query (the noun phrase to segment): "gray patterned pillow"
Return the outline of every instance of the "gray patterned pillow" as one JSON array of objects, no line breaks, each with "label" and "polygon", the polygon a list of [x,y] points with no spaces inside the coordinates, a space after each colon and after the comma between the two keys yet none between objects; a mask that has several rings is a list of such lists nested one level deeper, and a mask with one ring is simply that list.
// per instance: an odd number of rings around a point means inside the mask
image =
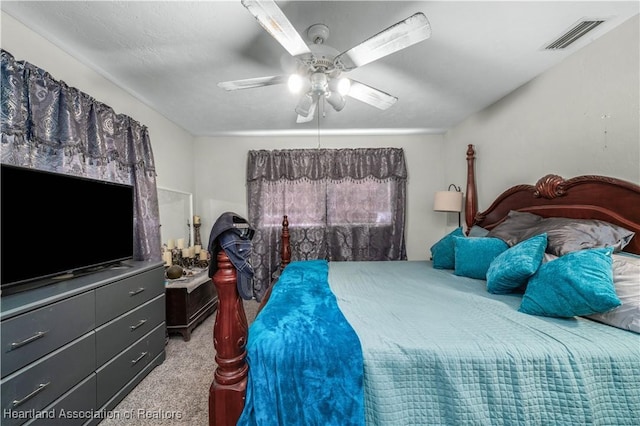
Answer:
[{"label": "gray patterned pillow", "polygon": [[621,251],[631,240],[635,233],[620,226],[609,223],[605,221],[593,219],[545,218],[529,213],[511,212],[505,221],[489,232],[488,236],[493,236],[502,239],[511,246],[539,234],[546,233],[548,238],[547,252],[559,256],[579,250],[593,248],[612,247],[615,252]]},{"label": "gray patterned pillow", "polygon": [[506,242],[509,246],[513,246],[518,243],[527,239],[524,237],[532,228],[543,220],[543,218],[534,214],[524,212],[510,211],[503,222],[491,230],[486,236],[499,238]]}]

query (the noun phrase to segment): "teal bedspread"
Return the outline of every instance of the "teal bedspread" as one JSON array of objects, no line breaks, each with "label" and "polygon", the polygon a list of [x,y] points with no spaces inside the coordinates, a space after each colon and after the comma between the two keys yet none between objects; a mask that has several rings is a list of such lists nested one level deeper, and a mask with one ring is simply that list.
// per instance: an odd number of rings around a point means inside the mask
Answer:
[{"label": "teal bedspread", "polygon": [[363,360],[360,344],[357,336],[342,314],[327,283],[328,266],[326,261],[308,261],[289,264],[272,291],[269,301],[250,327],[247,348],[249,371],[245,407],[238,425],[364,425]]},{"label": "teal bedspread", "polygon": [[486,292],[486,282],[452,275],[451,271],[432,269],[430,262],[404,262],[347,262],[330,264],[329,281],[341,309],[360,339],[364,359],[366,424],[374,425],[636,425],[640,418],[640,335],[581,318],[555,319],[532,316],[517,312],[521,295],[492,295]]},{"label": "teal bedspread", "polygon": [[433,269],[430,262],[330,262],[327,282],[327,263],[321,261],[295,262],[288,266],[273,290],[269,302],[252,325],[247,349],[250,369],[245,409],[239,424],[246,425],[407,425],[637,425],[640,418],[640,335],[581,318],[559,319],[530,316],[517,311],[522,296],[488,294],[485,282],[453,275],[452,271]]}]

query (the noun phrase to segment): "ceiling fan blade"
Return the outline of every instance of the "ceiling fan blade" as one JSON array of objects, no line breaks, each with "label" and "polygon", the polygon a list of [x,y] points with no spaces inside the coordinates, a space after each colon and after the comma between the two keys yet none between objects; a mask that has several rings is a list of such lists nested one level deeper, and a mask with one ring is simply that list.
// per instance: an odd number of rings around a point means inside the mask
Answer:
[{"label": "ceiling fan blade", "polygon": [[256,19],[265,30],[273,37],[293,56],[311,53],[310,49],[277,4],[272,0],[242,0],[242,3]]},{"label": "ceiling fan blade", "polygon": [[351,81],[351,87],[348,96],[373,106],[382,110],[385,110],[395,104],[398,98],[362,83],[352,80]]},{"label": "ceiling fan blade", "polygon": [[219,87],[228,91],[261,87],[266,86],[272,85],[283,84],[287,82],[289,76],[284,76],[273,76],[253,78],[238,80],[222,82],[218,83]]},{"label": "ceiling fan blade", "polygon": [[431,28],[429,22],[423,13],[416,13],[408,18],[395,24],[352,48],[342,53],[335,58],[334,62],[337,67],[345,71],[351,70],[408,47],[424,40],[431,36]]}]

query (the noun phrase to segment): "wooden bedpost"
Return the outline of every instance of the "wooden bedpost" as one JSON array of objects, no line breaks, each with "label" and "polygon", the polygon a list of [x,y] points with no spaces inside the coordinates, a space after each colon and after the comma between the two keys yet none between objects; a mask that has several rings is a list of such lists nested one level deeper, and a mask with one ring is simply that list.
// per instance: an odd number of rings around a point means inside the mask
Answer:
[{"label": "wooden bedpost", "polygon": [[281,251],[281,271],[290,263],[291,259],[290,239],[289,228],[288,216],[284,215],[282,224],[281,243],[282,244]]},{"label": "wooden bedpost", "polygon": [[220,250],[217,256],[218,267],[213,277],[213,281],[218,294],[219,302],[213,333],[217,367],[214,374],[214,378],[209,391],[209,425],[220,426],[234,426],[242,413],[247,383],[248,366],[246,362],[246,346],[248,334],[248,326],[242,300],[237,289],[237,273],[235,268],[224,251]]},{"label": "wooden bedpost", "polygon": [[[289,224],[287,215],[284,215],[283,218],[281,234],[281,251],[280,249],[281,259],[280,267],[274,276],[280,277],[279,276],[287,265],[291,262],[291,250],[290,245]],[[264,295],[258,308],[257,313],[261,313],[260,312],[266,304],[270,297],[271,292],[275,283],[271,282],[269,287],[266,291]]]},{"label": "wooden bedpost", "polygon": [[465,213],[465,220],[467,228],[467,234],[474,223],[477,210],[477,190],[475,178],[475,170],[474,166],[475,158],[475,151],[473,145],[469,144],[466,154],[467,162],[467,185],[466,190]]}]

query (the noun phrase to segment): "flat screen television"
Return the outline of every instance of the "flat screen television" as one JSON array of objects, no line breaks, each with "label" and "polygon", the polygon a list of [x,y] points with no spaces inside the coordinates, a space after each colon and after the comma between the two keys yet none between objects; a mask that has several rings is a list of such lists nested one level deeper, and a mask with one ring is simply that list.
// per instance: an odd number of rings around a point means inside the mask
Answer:
[{"label": "flat screen television", "polygon": [[91,273],[133,257],[134,219],[134,194],[132,186],[2,164],[1,169],[1,213],[0,282],[3,296],[36,287],[46,285],[87,273]]}]

